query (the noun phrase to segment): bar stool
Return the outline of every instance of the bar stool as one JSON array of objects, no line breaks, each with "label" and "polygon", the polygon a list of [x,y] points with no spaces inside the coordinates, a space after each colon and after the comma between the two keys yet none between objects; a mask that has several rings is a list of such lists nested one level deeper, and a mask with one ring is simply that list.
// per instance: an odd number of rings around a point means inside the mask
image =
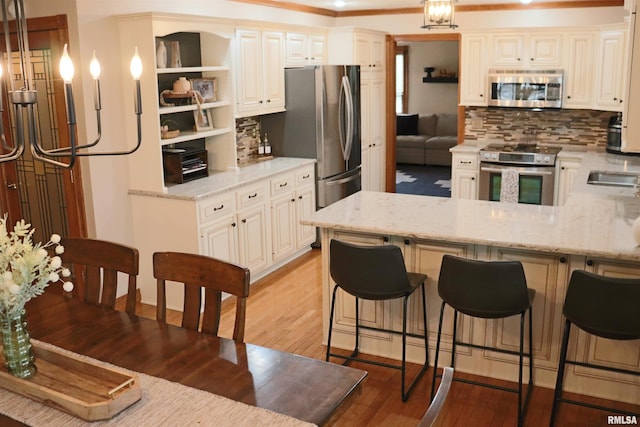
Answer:
[{"label": "bar stool", "polygon": [[621,369],[606,366],[567,359],[567,352],[571,326],[573,324],[583,331],[596,336],[613,340],[633,340],[640,339],[640,315],[638,310],[640,298],[640,279],[618,278],[600,276],[583,270],[574,270],[571,276],[564,302],[563,313],[566,318],[551,416],[550,426],[554,425],[559,402],[563,402],[626,415],[634,415],[640,418],[640,414],[633,413],[616,409],[563,398],[562,391],[565,365],[570,364],[636,376],[640,376],[640,372]]},{"label": "bar stool", "polygon": [[[532,313],[532,305],[535,294],[535,289],[528,289],[523,268],[519,261],[479,261],[444,254],[442,261],[438,285],[438,292],[443,301],[441,305],[431,392],[431,401],[434,397],[436,379],[442,377],[437,370],[442,331],[443,318],[445,306],[449,304],[454,310],[451,368],[455,366],[455,354],[457,345],[515,355],[519,355],[519,376],[517,388],[504,387],[455,377],[453,380],[519,394],[517,415],[518,425],[522,425],[533,386]],[[520,315],[520,349],[516,351],[463,342],[456,338],[458,313],[474,317],[488,319],[497,319]],[[525,400],[523,404],[523,359],[526,355],[529,359],[529,380]],[[525,313],[529,311],[528,331],[529,335],[529,350],[525,355],[524,347],[524,335]]]},{"label": "bar stool", "polygon": [[[326,362],[331,357],[345,359],[344,366],[355,361],[401,370],[401,391],[402,401],[406,402],[413,388],[428,368],[428,336],[426,318],[425,282],[428,276],[422,274],[407,272],[402,253],[399,247],[393,245],[371,246],[362,246],[331,239],[330,246],[330,274],[336,285],[333,290],[330,313],[326,357]],[[355,297],[355,344],[353,352],[348,356],[331,353],[331,339],[336,296],[338,288]],[[359,351],[359,332],[360,328],[402,335],[402,358],[401,365],[388,364],[358,357]],[[370,300],[388,300],[403,298],[403,313],[402,332],[389,329],[378,328],[361,325],[359,321],[359,299]],[[425,355],[425,363],[406,389],[405,383],[406,371],[406,342],[407,336],[424,339]],[[419,287],[422,291],[422,317],[424,328],[424,335],[407,333],[407,300]]]}]

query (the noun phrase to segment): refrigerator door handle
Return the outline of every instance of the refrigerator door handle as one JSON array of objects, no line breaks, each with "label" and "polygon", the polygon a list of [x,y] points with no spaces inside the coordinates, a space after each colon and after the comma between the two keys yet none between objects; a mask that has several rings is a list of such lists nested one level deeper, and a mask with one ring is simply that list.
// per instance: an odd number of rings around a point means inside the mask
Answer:
[{"label": "refrigerator door handle", "polygon": [[361,176],[360,170],[360,166],[358,168],[352,171],[347,172],[346,174],[342,174],[337,177],[333,179],[326,180],[326,184],[327,186],[343,184],[357,179]]},{"label": "refrigerator door handle", "polygon": [[[339,115],[339,135],[342,153],[345,163],[347,163],[350,157],[353,140],[353,99],[350,88],[349,80],[347,76],[342,76],[340,88]],[[345,120],[346,122],[346,131],[345,128]]]}]

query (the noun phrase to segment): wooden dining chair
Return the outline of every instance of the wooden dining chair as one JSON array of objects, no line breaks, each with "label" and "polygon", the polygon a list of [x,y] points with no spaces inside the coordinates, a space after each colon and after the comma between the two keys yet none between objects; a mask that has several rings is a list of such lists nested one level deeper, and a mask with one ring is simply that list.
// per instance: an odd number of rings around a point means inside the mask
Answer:
[{"label": "wooden dining chair", "polygon": [[[182,320],[182,327],[218,336],[221,311],[221,301],[223,292],[236,296],[236,311],[233,338],[236,342],[243,342],[244,336],[246,309],[246,304],[249,293],[250,277],[250,272],[248,268],[203,255],[173,252],[158,252],[153,254],[153,268],[154,276],[157,280],[157,321],[166,322],[166,281],[181,282],[184,286],[184,302]],[[202,292],[204,288],[204,309],[201,323],[202,301]]]},{"label": "wooden dining chair", "polygon": [[128,276],[128,291],[126,305],[126,313],[135,314],[137,279],[139,272],[139,251],[135,248],[109,241],[86,238],[74,238],[68,237],[61,240],[65,252],[61,256],[65,265],[70,265],[73,273],[72,280],[74,284],[74,295],[88,303],[102,306],[113,309],[115,308],[119,272]]},{"label": "wooden dining chair", "polygon": [[423,417],[417,427],[429,427],[434,426],[439,416],[446,401],[453,380],[454,368],[450,367],[444,367],[442,378],[441,382],[433,399]]}]

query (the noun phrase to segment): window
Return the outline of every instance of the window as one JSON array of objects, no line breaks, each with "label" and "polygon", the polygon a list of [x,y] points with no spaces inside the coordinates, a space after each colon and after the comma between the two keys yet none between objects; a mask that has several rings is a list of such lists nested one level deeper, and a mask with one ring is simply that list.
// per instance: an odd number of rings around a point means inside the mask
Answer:
[{"label": "window", "polygon": [[395,100],[396,108],[396,113],[408,113],[408,52],[408,46],[396,46],[396,96]]}]

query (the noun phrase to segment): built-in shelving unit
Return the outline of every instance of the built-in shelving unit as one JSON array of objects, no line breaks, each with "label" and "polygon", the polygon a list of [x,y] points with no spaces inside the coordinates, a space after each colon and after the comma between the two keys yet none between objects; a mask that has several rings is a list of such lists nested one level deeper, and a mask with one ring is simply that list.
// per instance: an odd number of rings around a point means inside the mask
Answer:
[{"label": "built-in shelving unit", "polygon": [[458,83],[458,78],[456,77],[433,77],[431,78],[425,77],[422,79],[423,83]]},{"label": "built-in shelving unit", "polygon": [[[162,154],[167,149],[181,149],[185,143],[188,147],[201,146],[208,157],[206,164],[210,171],[222,171],[237,168],[235,132],[233,80],[234,74],[232,49],[234,33],[234,28],[219,20],[150,13],[122,16],[120,21],[122,53],[132,51],[137,47],[143,63],[143,75],[141,93],[143,106],[142,125],[143,142],[141,148],[128,159],[130,166],[130,188],[138,190],[166,192],[168,185],[175,185],[175,180],[167,181]],[[174,92],[174,83],[181,78],[191,81],[195,79],[210,79],[213,83],[215,97],[200,97],[188,92],[182,97],[178,91]],[[166,64],[157,60],[156,53],[160,40],[165,45],[168,59]],[[196,121],[203,113],[206,120],[196,127]],[[162,132],[166,125],[171,132]]]}]

